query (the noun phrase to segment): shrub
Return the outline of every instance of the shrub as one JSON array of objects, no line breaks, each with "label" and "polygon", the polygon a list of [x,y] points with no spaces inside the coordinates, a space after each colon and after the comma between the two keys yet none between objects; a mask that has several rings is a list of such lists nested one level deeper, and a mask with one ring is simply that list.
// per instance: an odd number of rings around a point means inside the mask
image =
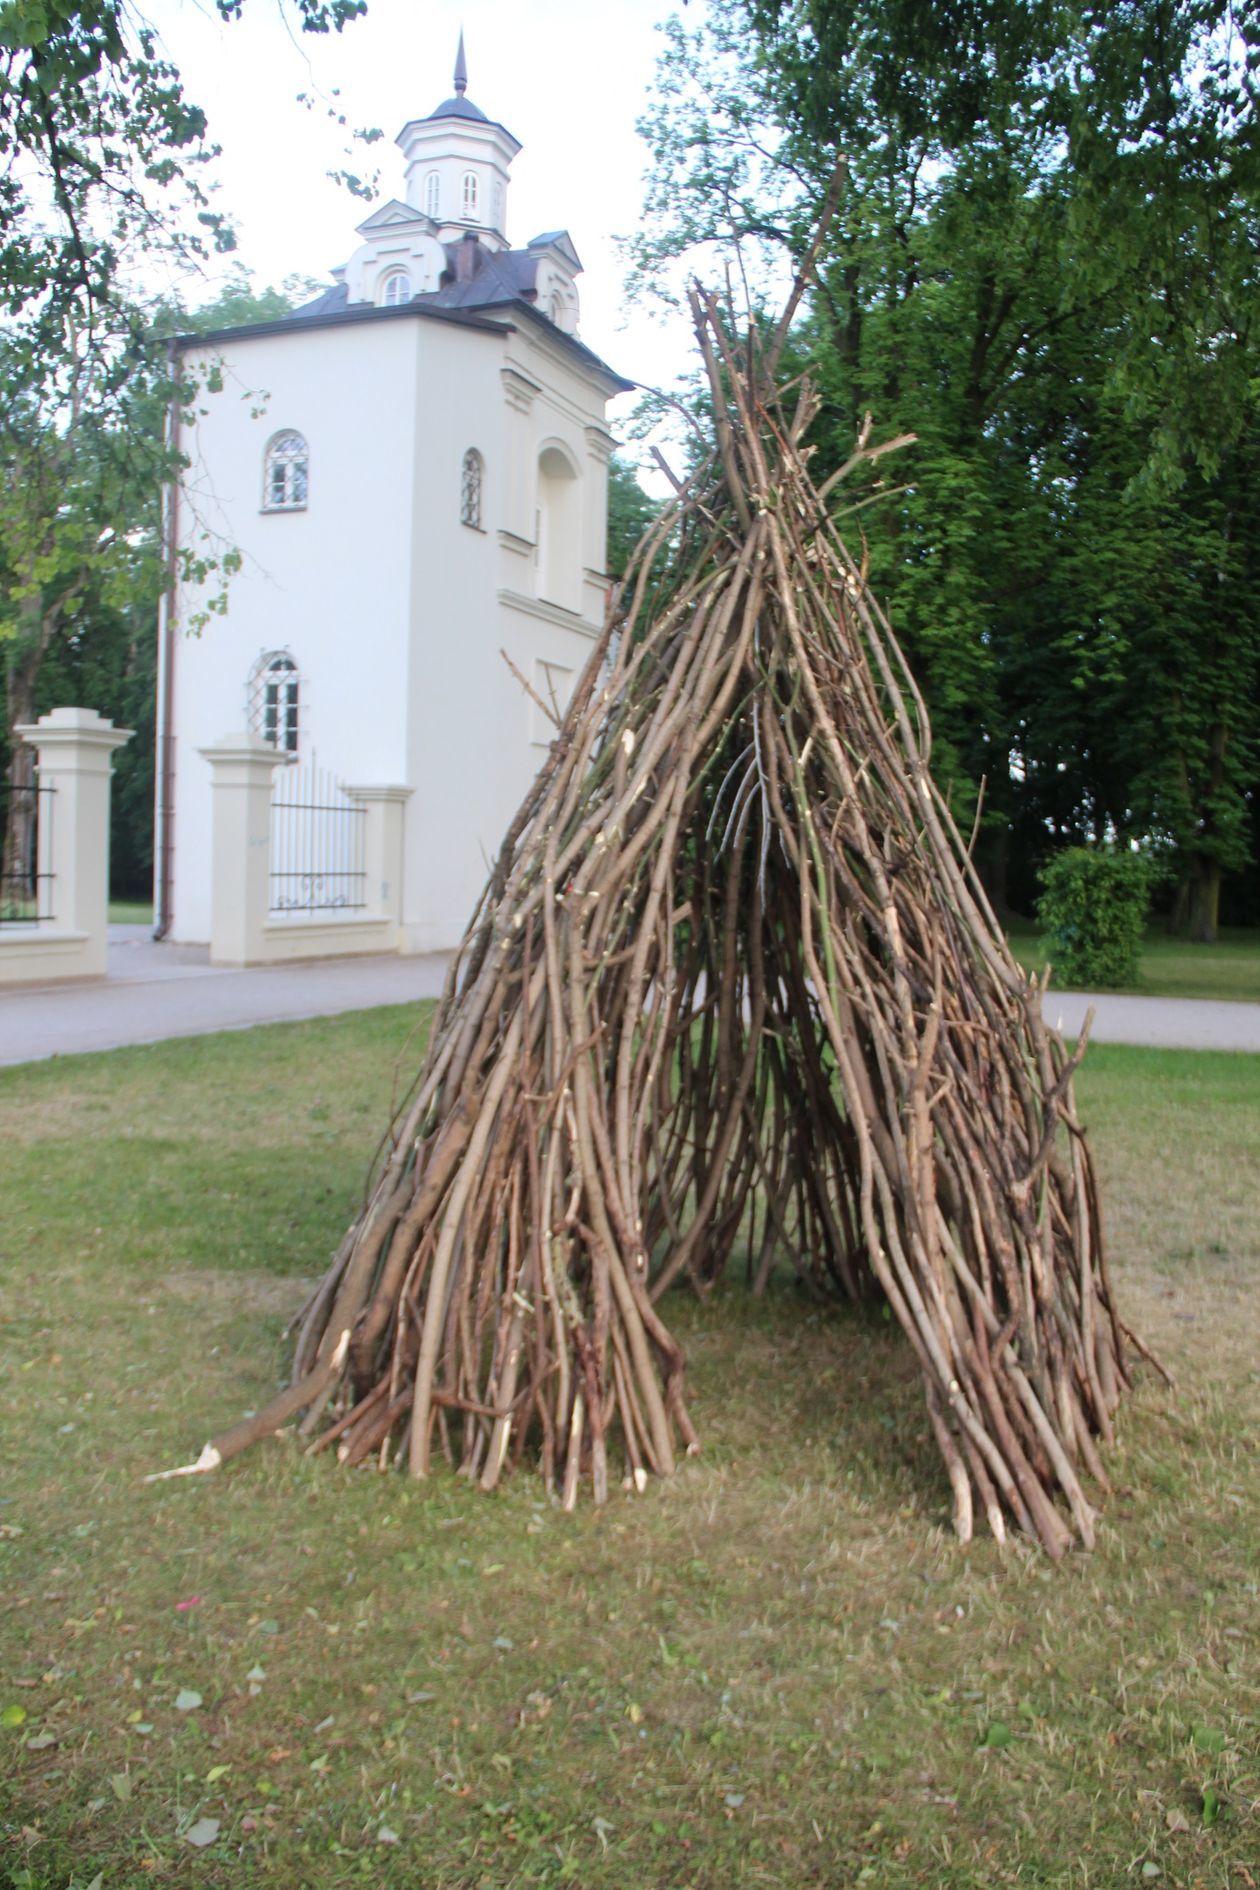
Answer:
[{"label": "shrub", "polygon": [[1042,873],[1044,890],[1038,904],[1038,916],[1047,936],[1048,952],[1059,985],[1079,988],[1112,987],[1133,983],[1152,890],[1152,874],[1147,860],[1137,853],[1074,848],[1058,854]]}]

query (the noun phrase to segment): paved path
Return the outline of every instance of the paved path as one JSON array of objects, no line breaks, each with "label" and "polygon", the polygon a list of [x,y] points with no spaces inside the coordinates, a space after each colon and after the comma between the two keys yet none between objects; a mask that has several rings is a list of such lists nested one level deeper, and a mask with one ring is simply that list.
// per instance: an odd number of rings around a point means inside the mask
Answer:
[{"label": "paved path", "polygon": [[1070,1036],[1077,1035],[1089,1006],[1096,1012],[1090,1041],[1161,1047],[1260,1052],[1260,1003],[1101,994],[1062,993],[1050,990],[1043,1009],[1047,1020]]},{"label": "paved path", "polygon": [[147,926],[110,926],[107,979],[97,982],[0,990],[0,1065],[283,1021],[291,1021],[438,996],[448,962],[445,955],[348,959],[240,970],[210,966],[207,948],[153,943]]},{"label": "paved path", "polygon": [[[361,958],[242,970],[211,967],[205,947],[154,945],[145,926],[111,926],[108,976],[102,982],[0,990],[0,1066],[171,1038],[340,1013],[437,996],[448,964],[445,956]],[[1185,1048],[1260,1051],[1260,1004],[1050,992],[1046,1007],[1049,1020],[1075,1035],[1089,1005],[1096,1007],[1093,1041]]]}]

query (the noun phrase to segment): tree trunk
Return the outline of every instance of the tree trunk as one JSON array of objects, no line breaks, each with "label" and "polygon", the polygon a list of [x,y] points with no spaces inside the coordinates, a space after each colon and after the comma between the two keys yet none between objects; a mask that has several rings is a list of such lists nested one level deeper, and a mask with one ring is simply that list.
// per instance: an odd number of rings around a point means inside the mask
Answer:
[{"label": "tree trunk", "polygon": [[1189,885],[1188,918],[1187,935],[1192,941],[1207,944],[1216,943],[1218,934],[1220,897],[1223,873],[1220,863],[1216,861],[1199,862]]}]

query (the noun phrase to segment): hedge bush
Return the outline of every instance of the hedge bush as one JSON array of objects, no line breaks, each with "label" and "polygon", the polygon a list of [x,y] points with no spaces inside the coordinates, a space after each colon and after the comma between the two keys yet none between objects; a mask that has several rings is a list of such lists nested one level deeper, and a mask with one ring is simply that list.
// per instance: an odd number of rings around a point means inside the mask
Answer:
[{"label": "hedge bush", "polygon": [[1152,874],[1148,861],[1137,853],[1075,848],[1057,854],[1041,875],[1044,889],[1038,904],[1038,917],[1046,933],[1048,953],[1058,985],[1079,988],[1114,987],[1134,983],[1152,890]]}]

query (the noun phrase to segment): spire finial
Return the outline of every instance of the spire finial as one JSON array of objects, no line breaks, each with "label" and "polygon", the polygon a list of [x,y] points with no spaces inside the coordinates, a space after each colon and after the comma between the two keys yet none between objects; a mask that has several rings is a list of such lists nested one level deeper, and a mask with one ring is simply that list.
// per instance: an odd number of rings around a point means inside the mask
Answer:
[{"label": "spire finial", "polygon": [[467,70],[466,66],[463,31],[461,26],[454,73],[454,86],[456,94],[462,97],[467,89]]}]

